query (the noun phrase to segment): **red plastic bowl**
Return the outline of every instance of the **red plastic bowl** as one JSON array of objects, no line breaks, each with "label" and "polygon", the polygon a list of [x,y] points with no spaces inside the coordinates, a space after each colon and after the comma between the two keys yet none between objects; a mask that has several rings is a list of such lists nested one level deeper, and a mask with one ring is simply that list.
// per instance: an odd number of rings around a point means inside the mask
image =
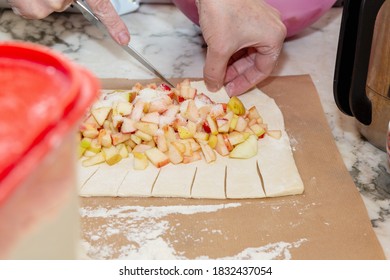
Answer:
[{"label": "red plastic bowl", "polygon": [[45,155],[54,147],[61,144],[61,140],[76,124],[82,117],[88,106],[96,99],[99,89],[98,81],[87,71],[77,66],[61,55],[45,47],[35,44],[16,42],[1,42],[0,47],[0,80],[1,88],[0,97],[2,105],[0,112],[0,169],[0,204],[15,187],[24,180]]},{"label": "red plastic bowl", "polygon": [[99,82],[90,73],[71,62],[61,55],[41,45],[13,42],[1,42],[0,47],[0,82],[1,86],[0,97],[1,102],[0,121],[0,258],[47,259],[72,259],[76,257],[76,251],[79,235],[76,165],[76,132],[78,124],[99,93]]}]

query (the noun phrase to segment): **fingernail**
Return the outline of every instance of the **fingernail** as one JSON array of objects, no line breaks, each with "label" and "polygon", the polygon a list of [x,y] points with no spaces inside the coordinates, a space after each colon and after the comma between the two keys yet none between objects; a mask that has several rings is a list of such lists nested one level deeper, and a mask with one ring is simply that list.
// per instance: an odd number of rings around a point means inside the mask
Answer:
[{"label": "fingernail", "polygon": [[208,88],[208,90],[212,92],[216,92],[218,89],[219,88],[215,85],[209,85]]},{"label": "fingernail", "polygon": [[123,45],[127,45],[129,43],[130,39],[130,37],[128,33],[123,31],[124,32],[119,33],[118,36],[119,43]]},{"label": "fingernail", "polygon": [[225,89],[229,97],[231,97],[235,94],[232,93],[233,89],[233,85],[230,83],[229,83],[225,85]]},{"label": "fingernail", "polygon": [[19,9],[15,7],[12,7],[13,12],[17,15],[20,16],[21,16],[21,13]]}]

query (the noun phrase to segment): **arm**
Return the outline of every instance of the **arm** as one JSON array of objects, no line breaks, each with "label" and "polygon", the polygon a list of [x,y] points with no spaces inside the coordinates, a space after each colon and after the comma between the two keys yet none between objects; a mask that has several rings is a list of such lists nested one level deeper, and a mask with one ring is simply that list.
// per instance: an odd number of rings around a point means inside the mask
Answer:
[{"label": "arm", "polygon": [[204,78],[209,90],[216,91],[225,84],[227,92],[231,96],[241,94],[260,82],[270,75],[277,62],[286,34],[286,28],[282,22],[278,11],[267,4],[262,0],[197,0],[200,26],[205,40],[208,46],[204,70]]},{"label": "arm", "polygon": [[[86,2],[107,28],[111,36],[120,44],[127,44],[130,40],[130,35],[126,26],[117,13],[109,0],[86,0]],[[8,3],[12,8],[15,13],[29,19],[41,19],[47,16],[53,12],[59,12],[63,11],[71,5],[72,0],[28,0],[30,1],[22,0],[8,0]]]}]

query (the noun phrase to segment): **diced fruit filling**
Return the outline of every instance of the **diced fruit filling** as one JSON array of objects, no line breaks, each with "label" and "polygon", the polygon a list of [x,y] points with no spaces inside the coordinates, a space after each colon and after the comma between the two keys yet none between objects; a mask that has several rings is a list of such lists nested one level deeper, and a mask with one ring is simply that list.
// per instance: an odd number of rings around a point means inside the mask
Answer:
[{"label": "diced fruit filling", "polygon": [[133,166],[135,170],[145,169],[150,162],[158,168],[170,163],[175,164],[188,163],[202,159],[209,163],[214,162],[217,158],[217,154],[233,158],[245,159],[255,156],[258,151],[258,141],[267,135],[278,140],[282,135],[281,130],[269,129],[255,106],[247,109],[238,97],[232,97],[227,104],[214,102],[206,95],[191,87],[190,82],[187,78],[172,89],[166,84],[157,85],[151,84],[144,86],[138,83],[130,90],[126,91],[122,90],[106,94],[100,101],[95,104],[87,114],[79,129],[79,153],[83,166],[89,166],[102,163],[113,165],[133,153]]}]

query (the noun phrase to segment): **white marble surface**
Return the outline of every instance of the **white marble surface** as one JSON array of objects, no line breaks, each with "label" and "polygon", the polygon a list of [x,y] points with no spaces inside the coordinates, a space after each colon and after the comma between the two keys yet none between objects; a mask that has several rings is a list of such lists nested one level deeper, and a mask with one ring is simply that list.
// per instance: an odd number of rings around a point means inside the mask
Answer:
[{"label": "white marble surface", "polygon": [[[339,112],[334,102],[332,86],[341,12],[341,8],[334,8],[311,27],[306,29],[298,36],[286,42],[278,65],[273,74],[280,75],[310,74],[318,91],[326,116],[343,159],[362,196],[374,229],[384,249],[386,255],[390,260],[390,176],[385,153],[375,148],[361,138],[355,127],[354,120]],[[71,59],[91,70],[97,76],[103,78],[117,77],[121,78],[142,79],[152,78],[152,75],[92,26],[78,14],[55,14],[43,20],[27,21],[15,15],[9,10],[0,10],[0,40],[20,40],[34,42],[48,46],[63,53]],[[199,30],[172,5],[142,5],[138,12],[122,16],[131,31],[133,46],[154,64],[159,66],[159,70],[168,77],[201,77],[205,53],[204,43]]]}]

